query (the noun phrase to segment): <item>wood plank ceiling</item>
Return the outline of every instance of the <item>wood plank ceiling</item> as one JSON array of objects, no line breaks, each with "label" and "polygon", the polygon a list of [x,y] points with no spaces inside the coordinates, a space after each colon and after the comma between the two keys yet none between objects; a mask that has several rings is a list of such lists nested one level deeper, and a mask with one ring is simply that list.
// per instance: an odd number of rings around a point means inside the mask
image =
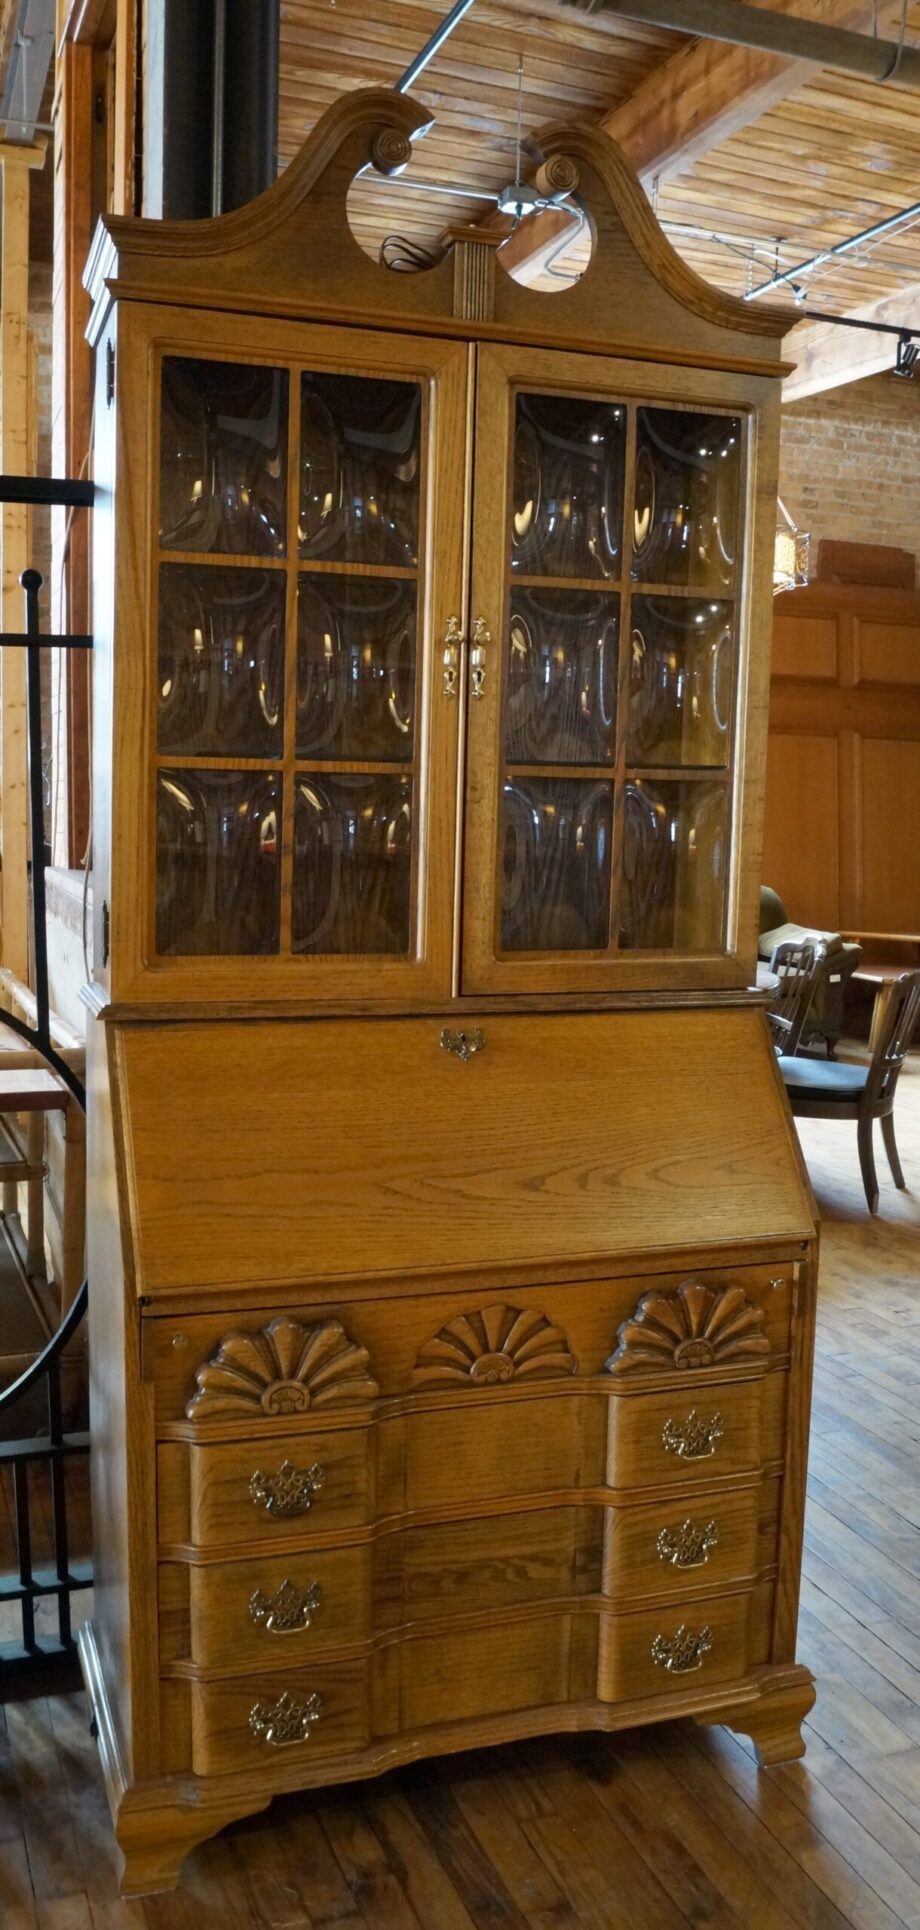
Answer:
[{"label": "wood plank ceiling", "polygon": [[[688,171],[662,183],[657,208],[681,254],[707,279],[738,294],[769,276],[777,243],[780,265],[788,266],[920,200],[920,98],[894,82],[883,87],[825,71],[703,156]],[[355,231],[373,253],[390,233],[406,234],[430,249],[449,220],[489,218],[490,202],[412,189],[412,180],[495,193],[514,177],[518,60],[523,57],[523,123],[525,132],[552,118],[599,121],[686,44],[678,35],[635,26],[613,16],[581,14],[557,0],[478,0],[412,90],[437,118],[399,184],[366,179],[353,193]],[[447,11],[446,0],[285,0],[282,11],[280,156],[286,162],[323,109],[345,88],[371,84],[391,86]],[[920,225],[819,270],[808,282],[807,302],[840,313],[920,283]],[[920,0],[911,0],[907,18],[907,43],[920,45]],[[577,264],[578,246],[553,263],[558,276]]]}]

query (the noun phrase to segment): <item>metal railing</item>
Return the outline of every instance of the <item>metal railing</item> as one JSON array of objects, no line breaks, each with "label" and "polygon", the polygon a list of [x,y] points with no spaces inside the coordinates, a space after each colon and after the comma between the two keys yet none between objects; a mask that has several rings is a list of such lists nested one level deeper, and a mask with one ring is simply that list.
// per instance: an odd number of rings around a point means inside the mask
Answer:
[{"label": "metal railing", "polygon": [[[0,1576],[0,1612],[11,1603],[19,1608],[20,1639],[0,1644],[0,1702],[12,1688],[43,1691],[50,1666],[57,1665],[69,1676],[76,1668],[76,1647],[72,1629],[72,1595],[93,1585],[90,1560],[72,1560],[68,1513],[67,1471],[89,1453],[89,1433],[65,1428],[61,1373],[65,1354],[78,1333],[88,1306],[88,1283],[85,1278],[63,1321],[38,1357],[16,1380],[0,1391],[0,1424],[31,1407],[37,1390],[43,1389],[47,1430],[0,1442],[0,1483],[6,1474],[10,1488],[16,1553],[16,1572]],[[25,597],[25,631],[0,633],[0,647],[26,649],[32,964],[36,1020],[33,1026],[12,1012],[0,1011],[0,1022],[32,1048],[85,1112],[85,1086],[55,1046],[52,1034],[48,976],[41,738],[41,652],[45,647],[91,649],[91,635],[42,635],[38,602],[43,579],[37,570],[27,569],[20,578]],[[93,483],[8,476],[0,478],[0,502],[88,508],[94,500]],[[50,1507],[50,1560],[36,1561],[33,1514],[34,1486],[47,1478]],[[55,1627],[50,1634],[36,1626],[36,1608],[47,1599],[56,1604]]]}]

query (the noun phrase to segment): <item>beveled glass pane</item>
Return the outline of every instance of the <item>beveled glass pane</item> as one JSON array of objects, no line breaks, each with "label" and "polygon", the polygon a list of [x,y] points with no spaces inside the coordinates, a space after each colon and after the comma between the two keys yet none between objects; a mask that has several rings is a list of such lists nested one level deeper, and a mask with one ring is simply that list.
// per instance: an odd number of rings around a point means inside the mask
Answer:
[{"label": "beveled glass pane", "polygon": [[160,955],[264,954],[277,952],[279,944],[281,776],[276,773],[175,769],[159,770],[157,788],[157,950]]},{"label": "beveled glass pane", "polygon": [[332,758],[377,761],[411,761],[414,752],[416,699],[417,588],[414,582],[402,579],[350,577],[324,573],[299,577],[298,607],[297,710],[297,755],[312,759]]},{"label": "beveled glass pane", "polygon": [[735,608],[733,604],[674,597],[633,596],[631,620],[627,762],[629,766],[686,765],[725,767],[729,758],[735,646],[734,637]]},{"label": "beveled glass pane", "polygon": [[159,572],[159,617],[157,742],[160,750],[171,754],[276,757],[282,754],[285,610],[285,576],[279,571],[164,563]]},{"label": "beveled glass pane", "polygon": [[301,474],[299,544],[301,558],[383,565],[415,566],[418,562],[421,458],[421,389],[420,384],[347,375],[308,373],[301,381]]},{"label": "beveled glass pane", "polygon": [[160,537],[162,548],[227,554],[282,555],[285,549],[287,454],[288,378],[285,370],[187,357],[167,356],[162,367]]},{"label": "beveled glass pane", "polygon": [[412,937],[411,874],[413,831],[413,788],[411,778],[394,775],[330,775],[302,772],[296,779],[295,803],[292,943],[294,952],[313,954],[408,955]]},{"label": "beveled glass pane", "polygon": [[741,457],[741,419],[670,409],[643,407],[638,410],[635,478],[633,578],[638,581],[718,591],[731,588],[735,580]]},{"label": "beveled glass pane", "polygon": [[623,406],[592,399],[540,394],[520,394],[516,406],[511,543],[512,568],[523,575],[618,579],[621,571],[626,412]]},{"label": "beveled glass pane", "polygon": [[627,781],[624,798],[622,899],[619,909],[621,948],[712,951],[722,949],[728,857],[729,786],[703,781],[657,781]]},{"label": "beveled glass pane", "polygon": [[614,760],[618,662],[619,596],[609,593],[527,588],[514,584],[511,594],[510,630],[505,703],[505,751],[509,761],[596,764]]},{"label": "beveled glass pane", "polygon": [[536,779],[507,776],[503,782],[500,819],[501,903],[501,944],[503,951],[564,952],[604,948],[608,943],[609,925],[613,783],[562,779]]}]

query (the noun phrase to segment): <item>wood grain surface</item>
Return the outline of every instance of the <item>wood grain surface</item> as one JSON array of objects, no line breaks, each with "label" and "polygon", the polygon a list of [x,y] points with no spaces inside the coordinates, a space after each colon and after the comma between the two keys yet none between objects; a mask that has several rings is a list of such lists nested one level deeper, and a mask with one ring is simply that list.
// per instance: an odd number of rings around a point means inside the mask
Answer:
[{"label": "wood grain surface", "polygon": [[[441,1049],[438,1021],[227,1024],[217,1053],[211,1025],[127,1029],[118,1036],[140,1291],[149,1294],[197,1286],[293,1281],[346,1273],[513,1262],[521,1264],[651,1247],[810,1234],[810,1211],[789,1155],[784,1107],[763,1043],[759,1012],[493,1018],[485,1023],[486,1049],[465,1065]],[[315,1096],[322,1091],[322,1129]]]}]

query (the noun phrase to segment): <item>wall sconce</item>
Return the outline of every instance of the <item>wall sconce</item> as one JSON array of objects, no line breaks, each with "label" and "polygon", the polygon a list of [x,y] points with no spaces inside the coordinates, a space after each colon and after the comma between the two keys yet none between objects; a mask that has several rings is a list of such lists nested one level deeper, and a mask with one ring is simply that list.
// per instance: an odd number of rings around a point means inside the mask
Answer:
[{"label": "wall sconce", "polygon": [[773,578],[773,595],[808,585],[810,536],[796,527],[781,498],[777,498],[779,514],[775,536]]}]

